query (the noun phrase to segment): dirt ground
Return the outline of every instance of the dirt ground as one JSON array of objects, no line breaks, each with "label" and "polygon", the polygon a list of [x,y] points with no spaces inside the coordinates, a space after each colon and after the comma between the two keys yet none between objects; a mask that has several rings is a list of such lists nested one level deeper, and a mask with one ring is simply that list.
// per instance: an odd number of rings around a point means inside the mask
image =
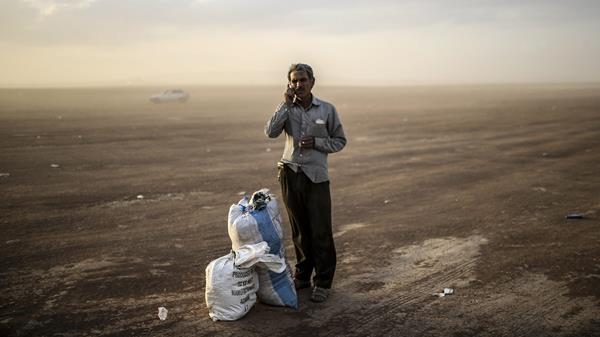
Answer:
[{"label": "dirt ground", "polygon": [[[283,139],[268,140],[262,130],[280,98],[281,88],[190,88],[190,102],[154,105],[146,99],[157,88],[0,90],[0,172],[1,252],[0,336],[550,336],[600,336],[600,85],[470,86],[377,88],[315,88],[316,95],[337,105],[349,141],[345,150],[329,157],[338,266],[331,299],[322,305],[309,302],[310,290],[299,292],[299,311],[256,303],[248,315],[236,322],[211,322],[204,302],[205,266],[230,250],[226,219],[229,205],[238,201],[241,195],[265,187],[279,195],[275,164],[282,154]],[[287,218],[284,223],[288,260],[294,261]],[[432,296],[447,286],[456,289],[452,296]],[[170,310],[164,322],[156,317],[160,305]],[[581,212],[585,219],[566,220],[566,213]]]}]

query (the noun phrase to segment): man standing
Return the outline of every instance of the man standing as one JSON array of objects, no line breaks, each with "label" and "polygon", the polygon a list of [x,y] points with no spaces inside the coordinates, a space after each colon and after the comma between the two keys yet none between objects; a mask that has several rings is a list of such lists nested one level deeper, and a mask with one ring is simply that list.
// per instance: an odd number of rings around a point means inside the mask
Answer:
[{"label": "man standing", "polygon": [[284,94],[284,101],[277,107],[276,111],[265,127],[265,132],[268,137],[276,139],[284,130],[286,139],[282,158],[278,165],[282,194],[289,218],[297,261],[294,278],[296,289],[311,287],[311,277],[314,272],[311,300],[315,302],[324,302],[328,297],[329,289],[331,288],[336,266],[336,252],[332,234],[331,207],[327,159],[328,154],[342,150],[347,142],[337,111],[334,106],[313,96],[312,91],[315,81],[312,68],[305,64],[292,64],[288,72],[288,86]]}]

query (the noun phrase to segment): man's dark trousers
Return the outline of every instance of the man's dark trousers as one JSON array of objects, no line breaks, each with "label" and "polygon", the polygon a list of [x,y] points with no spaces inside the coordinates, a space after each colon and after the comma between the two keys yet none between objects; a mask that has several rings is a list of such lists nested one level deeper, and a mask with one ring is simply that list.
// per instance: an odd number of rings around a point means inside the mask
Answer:
[{"label": "man's dark trousers", "polygon": [[331,201],[329,185],[329,181],[314,184],[300,169],[296,173],[286,165],[282,165],[279,169],[279,178],[283,196],[292,230],[292,234],[297,260],[295,278],[304,281],[309,281],[314,268],[315,274],[313,281],[315,286],[323,288],[331,288],[336,266],[336,252],[332,233],[331,212]]}]

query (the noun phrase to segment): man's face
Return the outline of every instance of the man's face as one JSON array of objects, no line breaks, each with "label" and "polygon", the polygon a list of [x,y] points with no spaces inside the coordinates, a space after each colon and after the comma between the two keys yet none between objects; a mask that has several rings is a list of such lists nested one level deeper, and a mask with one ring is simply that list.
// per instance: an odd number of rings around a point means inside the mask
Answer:
[{"label": "man's face", "polygon": [[306,71],[293,71],[290,75],[290,86],[294,89],[297,96],[302,100],[309,99],[311,94],[311,91],[314,85],[314,78],[312,81],[309,77]]}]

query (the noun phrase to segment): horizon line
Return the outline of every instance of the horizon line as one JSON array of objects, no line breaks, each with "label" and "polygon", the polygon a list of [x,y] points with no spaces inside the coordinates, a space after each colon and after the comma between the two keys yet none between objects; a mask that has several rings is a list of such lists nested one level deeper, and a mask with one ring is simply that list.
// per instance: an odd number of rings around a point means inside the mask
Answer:
[{"label": "horizon line", "polygon": [[[559,86],[563,85],[568,86],[596,86],[600,85],[600,81],[523,81],[505,82],[500,81],[496,82],[444,82],[416,83],[394,84],[378,84],[356,85],[336,84],[318,85],[316,88],[320,87],[325,88],[337,88],[341,87],[352,88],[389,88],[412,87],[459,87],[482,86]],[[286,84],[282,82],[282,84],[252,84],[218,83],[214,84],[198,83],[146,84],[101,84],[97,83],[93,84],[35,85],[31,85],[27,86],[23,85],[0,85],[0,90],[20,90],[43,89],[97,89],[120,88],[150,88],[181,89],[187,87],[211,87],[215,88],[250,87],[278,87]]]}]

